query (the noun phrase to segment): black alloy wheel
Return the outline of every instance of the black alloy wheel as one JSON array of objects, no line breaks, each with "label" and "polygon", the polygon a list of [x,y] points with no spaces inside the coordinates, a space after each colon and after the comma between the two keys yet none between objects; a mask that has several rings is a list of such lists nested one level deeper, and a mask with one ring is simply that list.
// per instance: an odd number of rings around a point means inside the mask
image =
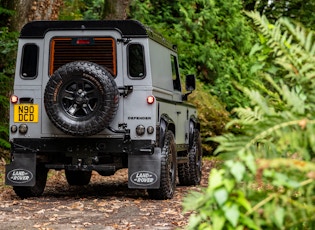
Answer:
[{"label": "black alloy wheel", "polygon": [[161,167],[160,184],[160,188],[158,189],[148,189],[149,198],[161,200],[170,199],[173,197],[175,190],[176,186],[177,170],[176,151],[176,147],[174,135],[172,131],[167,131],[165,136],[164,145],[162,149],[161,158]]},{"label": "black alloy wheel", "polygon": [[44,103],[47,115],[54,125],[64,133],[76,136],[88,136],[96,134],[105,129],[113,119],[116,113],[118,107],[119,93],[115,82],[109,71],[102,67],[94,63],[84,61],[80,62],[71,62],[57,69],[51,77],[46,86],[44,96]]}]

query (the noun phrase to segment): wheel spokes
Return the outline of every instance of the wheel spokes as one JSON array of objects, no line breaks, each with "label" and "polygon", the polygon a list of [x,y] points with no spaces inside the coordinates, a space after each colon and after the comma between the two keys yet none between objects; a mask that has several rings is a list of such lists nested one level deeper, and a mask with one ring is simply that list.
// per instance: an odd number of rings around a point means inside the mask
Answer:
[{"label": "wheel spokes", "polygon": [[62,98],[68,100],[73,101],[75,99],[74,96],[75,92],[74,91],[66,90],[62,93]]},{"label": "wheel spokes", "polygon": [[78,110],[77,106],[78,105],[75,104],[71,105],[67,111],[68,111],[68,113],[74,116],[75,114]]},{"label": "wheel spokes", "polygon": [[92,83],[84,79],[79,79],[74,82],[70,82],[65,88],[61,94],[63,105],[66,112],[70,115],[78,118],[87,116],[95,111],[95,109],[98,103],[99,99],[98,91]]}]

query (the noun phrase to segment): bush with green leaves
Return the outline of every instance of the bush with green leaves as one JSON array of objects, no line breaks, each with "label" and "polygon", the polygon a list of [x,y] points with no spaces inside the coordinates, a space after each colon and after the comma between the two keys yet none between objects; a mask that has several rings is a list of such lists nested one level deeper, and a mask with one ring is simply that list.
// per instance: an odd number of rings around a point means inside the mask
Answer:
[{"label": "bush with green leaves", "polygon": [[239,129],[237,133],[229,133],[212,139],[220,144],[214,154],[230,155],[230,160],[225,161],[220,169],[212,169],[209,178],[209,186],[201,192],[196,192],[186,197],[184,204],[185,210],[195,210],[194,214],[190,218],[188,229],[315,229],[314,211],[315,167],[313,160],[315,149],[315,121],[314,117],[315,105],[315,39],[313,31],[308,31],[300,25],[284,18],[279,19],[275,24],[270,24],[266,18],[256,13],[247,13],[258,27],[260,43],[253,47],[252,56],[258,61],[251,71],[260,77],[261,81],[255,82],[256,87],[242,88],[251,103],[249,107],[241,107],[234,110],[238,117],[229,122],[227,128]]},{"label": "bush with green leaves", "polygon": [[226,123],[230,120],[230,114],[221,103],[216,96],[210,95],[208,87],[202,82],[198,80],[197,84],[197,88],[190,96],[189,94],[188,100],[197,106],[198,112],[198,118],[200,122],[203,153],[203,155],[211,155],[218,144],[212,141],[207,141],[208,138],[220,135],[225,132],[225,127]]},{"label": "bush with green leaves", "polygon": [[9,32],[7,27],[2,27],[0,30],[0,109],[1,113],[0,120],[0,148],[4,148],[6,149],[10,148],[8,137],[9,133],[9,101],[10,95],[12,91],[13,85],[13,79],[15,67],[15,63],[17,44],[17,33],[13,32]]},{"label": "bush with green leaves", "polygon": [[178,45],[180,60],[180,65],[185,72],[182,74],[193,73],[198,74],[198,78],[211,87],[207,88],[209,94],[217,96],[219,100],[223,102],[228,110],[241,105],[247,105],[247,99],[238,89],[234,84],[251,85],[256,76],[249,73],[249,68],[251,61],[249,54],[254,36],[255,36],[242,11],[243,6],[241,0],[228,1],[224,0],[213,0],[209,1],[197,0],[184,0],[171,2],[167,2],[162,0],[155,1],[149,0],[134,0],[131,6],[131,17],[139,20],[150,26],[170,39],[173,43]]},{"label": "bush with green leaves", "polygon": [[198,84],[202,85],[192,98],[194,103],[198,105],[198,110],[202,128],[201,132],[204,151],[205,155],[210,154],[214,146],[212,142],[206,142],[205,138],[222,134],[224,130],[223,128],[229,117],[228,111],[236,106],[248,104],[248,100],[236,85],[252,85],[257,75],[251,75],[249,70],[251,59],[249,56],[252,40],[254,33],[242,13],[242,4],[240,0],[234,1],[214,0],[216,1],[195,1],[191,0],[168,2],[161,0],[156,1],[148,0],[133,0],[131,7],[131,17],[141,21],[165,36],[174,44],[178,45],[180,64],[183,75],[194,73],[200,81]]}]

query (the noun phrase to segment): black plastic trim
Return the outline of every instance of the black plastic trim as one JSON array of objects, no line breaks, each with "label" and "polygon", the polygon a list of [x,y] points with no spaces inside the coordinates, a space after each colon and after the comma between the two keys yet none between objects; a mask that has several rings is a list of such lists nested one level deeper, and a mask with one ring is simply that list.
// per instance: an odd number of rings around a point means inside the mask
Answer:
[{"label": "black plastic trim", "polygon": [[182,105],[192,108],[196,108],[196,106],[192,104],[185,101],[182,102],[176,101],[171,100],[158,97],[156,97],[156,100],[159,102],[163,102],[176,105]]},{"label": "black plastic trim", "polygon": [[54,31],[59,30],[59,31],[70,30],[115,30],[121,33],[122,37],[127,39],[134,38],[142,38],[149,37],[153,40],[176,52],[177,51],[177,47],[169,42],[162,36],[154,31],[150,28],[135,20],[77,20],[75,21],[33,21],[25,24],[20,33],[20,38],[44,38],[45,34],[50,31]]},{"label": "black plastic trim", "polygon": [[139,37],[140,36],[149,37],[146,29],[140,22],[133,20],[95,20],[83,21],[77,20],[79,21],[33,21],[26,24],[22,29],[20,34],[20,38],[43,38],[47,32],[57,30],[110,30],[115,29],[119,31],[124,36],[130,37],[135,36]]},{"label": "black plastic trim", "polygon": [[151,144],[151,140],[133,140],[127,141],[122,138],[16,138],[11,143],[11,153],[27,153],[31,152],[45,155],[45,153],[63,153],[69,155],[74,154],[84,154],[99,153],[104,154],[111,153],[142,154],[149,154],[148,152],[144,152],[143,149],[153,149],[154,146]]}]

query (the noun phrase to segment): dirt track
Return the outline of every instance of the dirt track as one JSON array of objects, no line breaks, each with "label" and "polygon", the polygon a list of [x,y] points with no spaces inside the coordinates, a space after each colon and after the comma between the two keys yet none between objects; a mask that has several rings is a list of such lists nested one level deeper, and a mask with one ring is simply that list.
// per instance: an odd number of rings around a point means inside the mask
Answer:
[{"label": "dirt track", "polygon": [[[1,179],[0,194],[0,229],[10,230],[31,229],[63,229],[101,229],[105,230],[118,229],[155,229],[159,230],[174,229],[183,229],[187,224],[190,213],[182,213],[182,198],[191,190],[199,190],[201,187],[184,187],[178,186],[176,190],[175,197],[171,200],[158,201],[149,199],[148,196],[144,190],[131,190],[127,188],[127,170],[119,170],[114,176],[106,177],[101,177],[97,173],[93,174],[90,184],[84,187],[68,186],[63,173],[54,171],[50,172],[46,188],[42,197],[22,200],[18,198],[10,187],[6,186],[2,186],[4,177],[4,165],[0,166]],[[210,169],[214,166],[215,162],[209,161],[204,161],[203,166],[203,176],[201,186],[203,187],[207,186],[208,177]]]}]

